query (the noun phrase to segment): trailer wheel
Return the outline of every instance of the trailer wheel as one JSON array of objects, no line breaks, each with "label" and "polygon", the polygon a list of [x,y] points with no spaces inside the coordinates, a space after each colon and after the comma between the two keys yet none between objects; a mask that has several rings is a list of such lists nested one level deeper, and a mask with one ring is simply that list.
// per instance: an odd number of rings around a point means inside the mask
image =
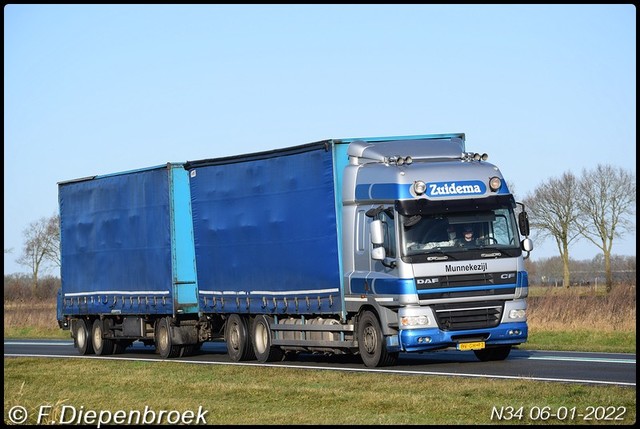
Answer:
[{"label": "trailer wheel", "polygon": [[479,360],[484,362],[489,361],[500,361],[506,359],[510,353],[512,345],[507,345],[505,346],[501,346],[483,349],[481,350],[474,350],[474,353]]},{"label": "trailer wheel", "polygon": [[99,319],[96,319],[93,324],[92,329],[92,339],[94,350],[96,355],[112,355],[114,348],[114,341],[108,338],[104,338],[104,328],[103,321]]},{"label": "trailer wheel", "polygon": [[380,324],[375,314],[369,311],[365,311],[360,318],[358,325],[358,346],[360,354],[364,364],[368,367],[377,367],[393,365],[396,363],[399,352],[390,353],[387,351],[385,342]]},{"label": "trailer wheel", "polygon": [[113,354],[119,354],[124,353],[125,350],[132,344],[132,340],[115,340],[114,343],[114,347]]},{"label": "trailer wheel", "polygon": [[77,348],[81,355],[86,355],[93,354],[94,352],[93,346],[90,333],[85,320],[83,319],[79,319],[76,324],[75,341]]},{"label": "trailer wheel", "polygon": [[264,315],[258,315],[254,320],[252,327],[252,334],[251,338],[255,355],[258,361],[263,362],[270,362],[282,360],[283,352],[280,348],[272,345],[271,331],[269,327],[270,323],[270,318]]},{"label": "trailer wheel", "polygon": [[201,342],[197,342],[199,343],[185,345],[181,346],[180,350],[179,357],[186,357],[191,356],[198,352],[201,348],[202,344]]},{"label": "trailer wheel", "polygon": [[232,314],[226,322],[225,329],[225,333],[224,337],[226,342],[227,352],[231,359],[236,362],[256,359],[256,357],[247,325],[246,318],[236,314]]},{"label": "trailer wheel", "polygon": [[180,352],[180,346],[173,345],[170,330],[169,318],[165,317],[160,319],[156,322],[155,337],[155,341],[156,349],[162,358],[170,358],[177,357]]}]

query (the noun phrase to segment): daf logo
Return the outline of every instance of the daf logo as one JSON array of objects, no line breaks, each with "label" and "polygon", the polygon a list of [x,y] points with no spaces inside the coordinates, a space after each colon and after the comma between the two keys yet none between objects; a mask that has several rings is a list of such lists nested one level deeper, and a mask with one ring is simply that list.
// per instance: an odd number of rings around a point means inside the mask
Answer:
[{"label": "daf logo", "polygon": [[425,284],[432,284],[440,282],[438,278],[427,278],[425,279],[417,279],[417,281],[416,281],[418,285]]},{"label": "daf logo", "polygon": [[515,277],[516,275],[513,273],[508,273],[504,274],[501,274],[500,277],[502,279],[510,279]]}]

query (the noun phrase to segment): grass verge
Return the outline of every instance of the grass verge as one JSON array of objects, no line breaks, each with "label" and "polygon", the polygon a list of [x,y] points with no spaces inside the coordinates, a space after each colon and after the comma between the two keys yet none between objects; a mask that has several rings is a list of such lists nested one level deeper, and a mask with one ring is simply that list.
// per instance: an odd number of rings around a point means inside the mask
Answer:
[{"label": "grass verge", "polygon": [[[104,360],[76,359],[4,358],[4,401],[5,413],[17,405],[27,410],[29,424],[79,423],[96,425],[97,420],[87,421],[92,412],[128,416],[148,410],[157,414],[164,409],[167,418],[152,421],[161,424],[174,423],[178,415],[197,415],[200,408],[207,415],[198,423],[239,425],[346,424],[541,424],[632,424],[636,418],[636,389],[610,386],[591,386],[543,382],[469,379],[460,377],[414,376],[356,373],[263,367],[183,364],[166,361],[148,362],[120,362]],[[578,414],[585,414],[588,407],[613,407],[610,419],[585,420]],[[555,411],[566,410],[569,414],[561,419],[545,417],[544,411]],[[569,413],[575,406],[574,417]],[[504,419],[497,419],[501,411]],[[618,415],[622,420],[613,420]]]}]

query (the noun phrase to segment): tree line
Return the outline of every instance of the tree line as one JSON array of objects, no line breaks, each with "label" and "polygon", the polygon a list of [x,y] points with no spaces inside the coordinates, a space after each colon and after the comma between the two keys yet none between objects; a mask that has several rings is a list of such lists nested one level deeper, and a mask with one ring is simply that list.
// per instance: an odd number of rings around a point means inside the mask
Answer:
[{"label": "tree line", "polygon": [[[599,164],[594,170],[583,169],[581,175],[577,176],[568,170],[559,177],[551,178],[541,184],[522,200],[528,211],[531,228],[538,239],[543,240],[549,238],[553,239],[557,246],[562,267],[562,283],[565,288],[571,285],[571,269],[570,247],[583,238],[591,242],[601,250],[602,254],[594,258],[595,264],[601,264],[602,269],[590,271],[603,271],[606,288],[610,290],[614,281],[614,274],[611,251],[614,240],[623,234],[635,232],[635,215],[636,191],[635,174],[618,167]],[[54,214],[31,223],[23,232],[24,242],[22,253],[15,261],[31,270],[34,287],[37,287],[39,274],[48,268],[61,266],[59,214]],[[635,255],[633,261],[633,276],[635,280]],[[537,267],[529,262],[529,270]],[[5,253],[11,252],[5,248]]]},{"label": "tree line", "polygon": [[[603,255],[600,253],[590,259],[582,260],[569,259],[569,268],[571,275],[570,287],[581,286],[587,286],[599,290],[606,289]],[[527,259],[525,263],[530,285],[560,287],[564,287],[563,274],[563,259],[557,256],[535,260]],[[611,276],[614,284],[636,286],[636,256],[611,255]]]},{"label": "tree line", "polygon": [[529,213],[531,228],[540,239],[552,238],[555,242],[562,262],[563,272],[563,285],[568,288],[571,283],[570,256],[570,246],[581,239],[587,239],[602,251],[602,261],[607,291],[611,289],[614,280],[611,263],[611,251],[614,240],[626,233],[635,232],[636,183],[635,174],[618,167],[599,164],[593,169],[583,169],[581,175],[577,176],[569,171],[556,178],[551,178],[534,189],[523,201]]}]

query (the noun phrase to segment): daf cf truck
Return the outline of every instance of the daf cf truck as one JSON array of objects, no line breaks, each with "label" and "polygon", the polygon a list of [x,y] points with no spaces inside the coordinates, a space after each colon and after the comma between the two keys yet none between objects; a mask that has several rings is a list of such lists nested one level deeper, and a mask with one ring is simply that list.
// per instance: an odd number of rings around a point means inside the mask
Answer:
[{"label": "daf cf truck", "polygon": [[512,347],[527,341],[526,300],[529,282],[523,261],[532,249],[526,210],[515,201],[499,168],[487,161],[487,154],[466,151],[464,134],[432,134],[414,136],[332,139],[271,151],[193,161],[60,183],[62,286],[58,301],[58,319],[62,329],[69,329],[80,353],[108,354],[121,351],[135,340],[154,347],[163,358],[192,354],[206,341],[224,341],[232,361],[294,359],[298,353],[357,354],[368,367],[395,365],[400,353],[420,353],[446,349],[473,352],[479,360],[504,360]]}]

